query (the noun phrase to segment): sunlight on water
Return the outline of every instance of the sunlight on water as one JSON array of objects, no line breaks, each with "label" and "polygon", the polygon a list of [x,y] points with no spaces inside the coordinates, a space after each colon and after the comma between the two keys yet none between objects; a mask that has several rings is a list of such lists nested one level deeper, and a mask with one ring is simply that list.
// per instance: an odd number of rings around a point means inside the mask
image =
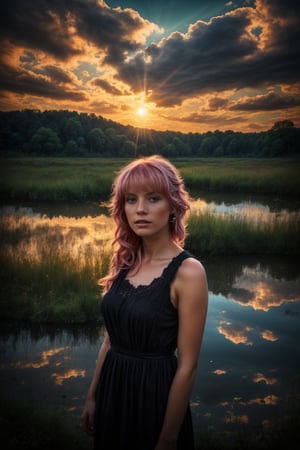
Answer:
[{"label": "sunlight on water", "polygon": [[77,218],[60,216],[51,218],[44,215],[34,214],[24,208],[16,211],[9,211],[6,215],[3,211],[0,220],[1,226],[12,238],[4,243],[2,249],[12,260],[17,256],[21,259],[39,262],[46,257],[57,256],[63,257],[67,255],[70,258],[77,261],[78,267],[84,266],[88,260],[89,265],[101,258],[101,253],[110,251],[114,230],[114,226],[111,219],[103,214],[96,217],[86,216]]},{"label": "sunlight on water", "polygon": [[193,199],[191,205],[191,212],[195,214],[200,214],[208,212],[220,216],[224,217],[229,215],[235,217],[242,218],[252,222],[272,222],[275,220],[278,222],[283,222],[294,219],[299,219],[300,215],[300,211],[289,211],[286,209],[272,211],[270,207],[257,202],[248,201],[241,201],[243,202],[228,205],[223,202],[220,203],[210,202],[197,198],[199,199]]},{"label": "sunlight on water", "polygon": [[[192,396],[192,410],[195,426],[204,429],[228,431],[235,430],[240,426],[267,427],[274,421],[279,413],[286,413],[290,403],[298,394],[300,385],[296,382],[299,371],[298,355],[300,304],[300,285],[299,266],[281,255],[279,259],[272,256],[267,262],[259,258],[247,256],[241,260],[230,256],[204,259],[209,281],[209,308],[200,361]],[[13,397],[22,397],[40,401],[41,397],[54,404],[62,404],[79,420],[86,393],[94,371],[99,345],[103,335],[103,329],[95,330],[88,336],[77,328],[72,333],[58,329],[35,334],[21,328],[13,333],[0,331],[0,351],[1,361],[0,386]],[[102,211],[94,214],[83,209],[83,214],[67,217],[64,207],[60,206],[62,212],[47,213],[47,208],[35,210],[31,208],[3,207],[0,211],[0,225],[5,237],[1,246],[2,255],[19,264],[21,274],[29,261],[41,265],[46,259],[52,266],[56,259],[75,261],[77,267],[96,266],[104,253],[111,253],[114,230],[114,222]],[[219,215],[238,215],[255,222],[282,221],[298,215],[298,211],[276,210],[258,203],[244,202],[229,205],[196,199],[192,203],[192,214],[208,212]]]},{"label": "sunlight on water", "polygon": [[[24,260],[39,262],[46,257],[59,256],[63,257],[67,255],[78,263],[78,267],[84,266],[88,260],[93,265],[103,252],[110,253],[115,226],[108,214],[90,215],[85,215],[77,217],[67,217],[61,214],[53,217],[33,211],[31,207],[2,207],[0,213],[0,224],[11,239],[7,239],[3,244],[2,251],[13,260],[17,257]],[[191,214],[197,214],[209,212],[216,215],[226,216],[231,215],[245,218],[254,222],[260,222],[283,221],[292,216],[299,217],[299,212],[289,212],[284,210],[272,212],[269,207],[258,203],[244,202],[228,206],[223,203],[208,202],[198,198],[193,200],[191,204]]]}]

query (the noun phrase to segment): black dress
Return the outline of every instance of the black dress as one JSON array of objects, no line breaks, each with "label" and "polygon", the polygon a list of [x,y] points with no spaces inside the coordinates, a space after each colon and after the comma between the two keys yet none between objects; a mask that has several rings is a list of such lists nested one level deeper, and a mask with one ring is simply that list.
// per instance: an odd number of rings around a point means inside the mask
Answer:
[{"label": "black dress", "polygon": [[[192,255],[184,251],[170,261],[160,277],[154,279],[149,285],[134,287],[126,278],[127,270],[122,271],[102,300],[102,312],[106,328],[110,338],[111,346],[103,364],[96,394],[95,434],[94,445],[96,450],[154,450],[162,427],[170,388],[177,366],[176,351],[178,327],[178,314],[170,300],[170,285],[182,261]],[[190,408],[188,406],[178,440],[178,450],[194,450],[193,428]]]}]

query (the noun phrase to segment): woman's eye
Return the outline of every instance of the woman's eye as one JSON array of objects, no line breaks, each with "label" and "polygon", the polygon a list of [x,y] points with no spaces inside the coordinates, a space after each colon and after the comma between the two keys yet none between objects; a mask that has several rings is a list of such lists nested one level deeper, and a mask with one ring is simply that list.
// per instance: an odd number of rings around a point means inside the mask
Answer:
[{"label": "woman's eye", "polygon": [[150,203],[151,202],[156,202],[160,200],[160,197],[155,195],[151,196],[149,198]]},{"label": "woman's eye", "polygon": [[131,204],[135,202],[136,200],[136,198],[132,196],[127,196],[129,197],[125,197],[127,198],[125,199],[127,203],[131,203]]}]

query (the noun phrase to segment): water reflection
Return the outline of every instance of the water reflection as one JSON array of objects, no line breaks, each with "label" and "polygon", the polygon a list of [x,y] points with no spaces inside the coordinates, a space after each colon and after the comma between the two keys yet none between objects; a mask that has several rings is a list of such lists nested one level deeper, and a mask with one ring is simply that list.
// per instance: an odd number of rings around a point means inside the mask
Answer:
[{"label": "water reflection", "polygon": [[[204,258],[198,255],[206,267],[209,285],[209,307],[206,329],[196,381],[192,395],[192,409],[195,427],[202,429],[212,428],[218,431],[234,431],[241,427],[266,427],[288,411],[290,402],[294,400],[300,387],[296,380],[300,371],[299,362],[300,268],[297,259],[280,257],[271,259],[251,257],[243,258],[232,257]],[[63,407],[78,426],[84,400],[94,369],[99,345],[103,337],[102,324],[88,327],[64,327],[40,326],[15,328],[1,323],[0,338],[1,369],[0,374],[0,392],[12,398],[41,401]],[[42,261],[45,257],[62,252],[69,255],[80,264],[93,264],[104,249],[109,247],[113,234],[113,225],[106,212],[97,205],[79,205],[69,207],[61,204],[59,211],[46,205],[28,205],[20,207],[1,207],[1,220],[4,237],[1,249],[11,259]],[[271,206],[252,201],[238,202],[237,198],[230,203],[210,199],[196,200],[192,206],[194,210],[211,209],[220,215],[235,210],[237,214],[247,214],[251,220],[273,220],[274,214],[284,217],[288,214],[297,214],[297,209]]]},{"label": "water reflection", "polygon": [[228,205],[224,201],[219,203],[209,202],[201,198],[195,198],[191,204],[191,208],[192,212],[197,214],[202,213],[209,212],[215,215],[221,216],[223,217],[229,214],[233,216],[240,217],[252,222],[271,222],[275,220],[278,222],[283,222],[289,220],[297,220],[299,217],[299,210],[289,210],[286,208],[271,210],[270,206],[256,202],[244,200],[238,203]]},{"label": "water reflection", "polygon": [[[101,253],[110,251],[115,227],[113,222],[104,206],[86,203],[73,205],[67,204],[54,205],[58,209],[55,214],[54,206],[50,207],[46,204],[42,204],[22,206],[1,206],[0,211],[0,221],[3,244],[1,250],[12,260],[27,260],[40,262],[47,255],[55,255],[59,257],[67,257],[77,261],[78,265],[92,264],[96,265]],[[197,213],[208,211],[213,214],[220,215],[233,214],[255,222],[270,221],[281,221],[293,218],[297,219],[300,211],[283,209],[271,211],[269,206],[265,206],[257,202],[243,201],[237,204],[226,205],[224,201],[217,203],[195,198],[192,203],[192,212]],[[247,294],[247,288],[243,285],[241,295],[241,302],[243,293]],[[67,215],[71,213],[75,215]]]},{"label": "water reflection", "polygon": [[87,264],[92,265],[96,265],[100,258],[101,253],[110,252],[110,246],[113,236],[114,229],[111,218],[104,214],[93,217],[89,216],[77,217],[56,216],[51,218],[34,212],[29,208],[14,209],[10,208],[3,208],[0,222],[3,239],[3,243],[0,250],[12,260],[27,260],[39,262],[43,260],[47,255],[52,256],[65,257],[68,259],[73,259],[79,267]]},{"label": "water reflection", "polygon": [[95,365],[99,345],[103,337],[103,328],[101,323],[96,326],[57,327],[49,325],[22,326],[17,327],[12,324],[2,324],[0,334],[0,393],[12,400],[22,400],[36,404],[43,402],[53,408],[63,408],[67,417],[75,428],[79,427],[81,414],[85,396],[88,388]]},{"label": "water reflection", "polygon": [[[256,196],[247,196],[239,194],[221,194],[209,192],[192,192],[192,210],[202,212],[207,210],[219,214],[232,214],[242,216],[254,220],[260,219],[267,220],[271,220],[275,218],[285,218],[298,216],[300,208],[300,200],[293,198],[287,198]],[[52,218],[59,217],[73,218],[88,217],[94,218],[103,215],[108,215],[107,203],[87,202],[58,202],[54,203],[40,202],[29,202],[11,206],[8,205],[0,207],[0,214],[13,214],[44,217]]]},{"label": "water reflection", "polygon": [[[226,259],[206,260],[211,289],[207,325],[195,390],[194,405],[194,416],[196,424],[202,428],[208,427],[218,430],[236,430],[237,424],[249,427],[267,426],[289,412],[290,403],[296,400],[300,385],[296,383],[300,373],[298,340],[300,336],[299,325],[300,303],[300,288],[299,265],[295,265],[295,261],[281,259],[277,261],[251,261],[244,263],[239,259],[233,259],[230,264],[226,264]],[[283,277],[283,272],[288,273],[287,277]]]},{"label": "water reflection", "polygon": [[[299,339],[300,289],[299,270],[295,270],[295,262],[283,259],[270,261],[247,260],[239,258],[223,259],[215,258],[205,260],[210,285],[208,318],[197,376],[192,395],[192,409],[195,427],[202,429],[212,428],[218,431],[236,431],[240,426],[252,428],[257,426],[266,427],[287,412],[291,401],[295,400],[299,387],[296,380],[300,370],[298,343]],[[76,424],[78,424],[86,392],[93,373],[99,345],[103,336],[103,328],[101,323],[97,326],[64,328],[47,326],[25,327],[17,329],[8,326],[0,328],[1,358],[0,390],[13,398],[37,399],[41,396],[46,402],[63,405]]]}]

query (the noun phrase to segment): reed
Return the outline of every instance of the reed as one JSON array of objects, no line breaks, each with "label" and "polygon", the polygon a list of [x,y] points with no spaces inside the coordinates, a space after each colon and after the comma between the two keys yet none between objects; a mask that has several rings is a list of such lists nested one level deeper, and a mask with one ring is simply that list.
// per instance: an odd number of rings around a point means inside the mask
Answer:
[{"label": "reed", "polygon": [[[2,216],[0,220],[0,232],[3,239],[3,244],[0,249],[0,292],[1,296],[0,313],[2,320],[28,320],[32,322],[79,322],[96,321],[100,319],[100,289],[97,283],[99,279],[107,273],[110,256],[110,252],[106,239],[97,239],[90,237],[88,229],[84,227],[82,221],[76,226],[76,219],[69,219],[66,224],[63,219],[52,220],[45,218],[10,216]],[[91,234],[96,225],[105,237],[106,223],[97,223],[92,223]]]},{"label": "reed", "polygon": [[194,254],[223,255],[257,254],[260,255],[300,255],[300,216],[298,215],[284,219],[276,217],[268,221],[258,220],[250,220],[245,217],[234,214],[217,215],[210,211],[206,211],[198,214],[192,214],[188,221],[188,234],[186,245]]},{"label": "reed", "polygon": [[229,159],[223,158],[220,160],[197,160],[189,165],[178,162],[178,166],[187,186],[192,190],[199,190],[223,192],[233,192],[259,194],[298,195],[300,192],[300,185],[297,173],[300,167],[300,160],[276,159]]},{"label": "reed", "polygon": [[[11,320],[54,323],[76,323],[100,320],[100,289],[96,282],[105,273],[107,269],[92,267],[87,263],[85,267],[78,267],[75,261],[66,256],[51,255],[51,259],[46,258],[38,263],[29,260],[17,258],[0,258],[2,268],[0,277],[1,283],[0,291],[1,295],[0,315],[2,320]],[[101,265],[106,265],[104,254]]]},{"label": "reed", "polygon": [[[110,219],[105,217],[75,219],[71,218],[56,218],[52,219],[21,216],[1,216],[0,221],[0,233],[4,242],[0,249],[0,315],[2,320],[28,320],[32,322],[84,322],[100,320],[101,291],[96,281],[107,273],[109,261],[112,253],[111,243],[113,231]],[[288,219],[278,218],[271,221],[251,220],[234,214],[218,215],[210,211],[192,213],[188,221],[188,236],[185,247],[196,255],[286,255],[295,256],[300,254],[300,215]]]}]

